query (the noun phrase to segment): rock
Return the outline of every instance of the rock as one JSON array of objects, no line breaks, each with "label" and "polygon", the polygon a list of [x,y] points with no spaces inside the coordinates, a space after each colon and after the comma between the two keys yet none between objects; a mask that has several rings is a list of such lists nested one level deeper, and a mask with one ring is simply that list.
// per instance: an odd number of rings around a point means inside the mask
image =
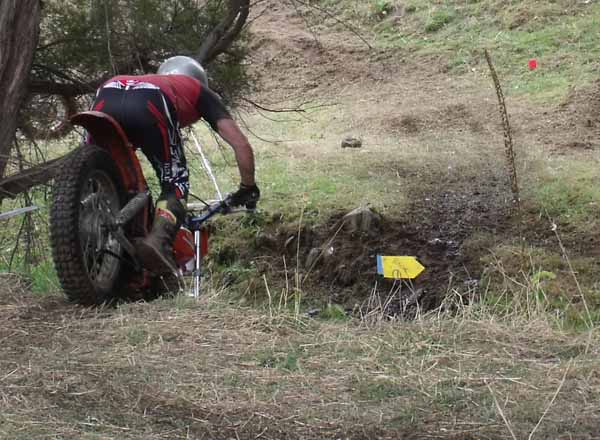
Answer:
[{"label": "rock", "polygon": [[361,148],[362,146],[362,140],[351,136],[347,136],[342,140],[341,147],[344,148]]},{"label": "rock", "polygon": [[334,247],[330,246],[326,248],[321,247],[317,248],[312,248],[309,253],[306,259],[305,264],[305,269],[309,270],[313,269],[316,264],[321,261],[327,261],[334,253]]},{"label": "rock", "polygon": [[344,227],[349,232],[369,232],[379,227],[381,220],[381,216],[370,209],[371,208],[361,207],[353,210],[343,217]]},{"label": "rock", "polygon": [[469,279],[463,282],[463,283],[467,288],[472,289],[477,288],[479,285],[479,280],[475,279]]},{"label": "rock", "polygon": [[315,317],[321,313],[321,309],[317,308],[312,308],[305,313],[305,316],[310,317]]},{"label": "rock", "polygon": [[439,247],[445,247],[445,242],[439,238],[435,238],[433,239],[428,241],[428,243],[430,246]]},{"label": "rock", "polygon": [[321,257],[322,250],[319,248],[312,248],[309,253],[306,259],[305,264],[305,268],[308,270],[312,269],[313,267]]},{"label": "rock", "polygon": [[277,240],[272,236],[266,233],[259,233],[255,238],[255,244],[256,248],[261,249],[277,249]]},{"label": "rock", "polygon": [[339,284],[344,287],[352,285],[354,281],[355,275],[356,277],[356,272],[353,267],[350,267],[345,264],[341,264],[336,268],[334,273],[337,278]]}]

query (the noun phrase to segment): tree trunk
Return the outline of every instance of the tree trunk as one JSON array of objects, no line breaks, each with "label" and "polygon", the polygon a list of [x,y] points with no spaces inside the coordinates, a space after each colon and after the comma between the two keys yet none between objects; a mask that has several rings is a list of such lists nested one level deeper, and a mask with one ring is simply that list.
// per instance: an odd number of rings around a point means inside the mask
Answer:
[{"label": "tree trunk", "polygon": [[[60,95],[67,100],[93,91],[109,77],[102,76],[85,83],[75,81],[67,83],[42,80],[33,80],[27,84],[31,64],[38,37],[40,10],[40,0],[0,0],[0,204],[3,198],[13,198],[35,186],[43,184],[53,178],[65,157],[41,164],[30,169],[4,177],[7,159],[12,145],[16,128],[16,116],[26,92]],[[203,63],[208,63],[227,50],[239,35],[247,21],[251,5],[250,0],[226,0],[226,15],[206,37],[195,57]],[[130,65],[123,65],[118,70],[125,72],[132,70],[136,66]]]},{"label": "tree trunk", "polygon": [[0,0],[0,178],[4,175],[16,128],[18,111],[26,95],[29,75],[38,38],[40,17],[40,0]]},{"label": "tree trunk", "polygon": [[198,51],[196,58],[203,64],[208,63],[213,60],[221,53],[225,52],[239,35],[248,18],[250,10],[250,0],[228,0],[227,5],[228,12],[218,25],[205,37],[204,42]]}]

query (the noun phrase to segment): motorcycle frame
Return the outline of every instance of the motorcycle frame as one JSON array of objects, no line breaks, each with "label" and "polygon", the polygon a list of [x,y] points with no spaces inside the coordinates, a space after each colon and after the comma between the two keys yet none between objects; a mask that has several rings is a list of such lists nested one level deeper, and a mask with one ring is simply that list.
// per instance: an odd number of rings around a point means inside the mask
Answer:
[{"label": "motorcycle frame", "polygon": [[[71,119],[71,124],[83,127],[87,132],[86,142],[95,144],[109,152],[118,171],[122,183],[126,192],[132,199],[139,194],[148,193],[148,187],[139,160],[136,155],[134,146],[130,143],[126,134],[118,122],[108,114],[98,111],[86,111],[74,115]],[[142,209],[142,215],[136,215],[137,226],[145,236],[149,234],[151,227],[152,203],[144,203]],[[133,289],[147,289],[151,284],[150,274],[145,270],[141,270],[141,280],[131,280],[128,285]],[[130,254],[134,252],[133,246],[123,233],[122,224],[114,224],[113,230],[124,247]],[[127,203],[121,212],[125,211]]]},{"label": "motorcycle frame", "polygon": [[[86,111],[75,115],[71,119],[71,124],[83,127],[88,133],[88,141],[108,151],[115,163],[126,191],[132,198],[121,210],[121,215],[134,203],[134,199],[141,194],[148,194],[149,189],[134,147],[129,141],[124,131],[118,122],[108,114],[98,111]],[[193,277],[192,295],[197,298],[200,293],[200,281],[202,273],[202,257],[207,253],[208,232],[202,225],[217,213],[223,213],[227,207],[224,201],[208,207],[199,215],[189,217],[187,225],[194,236],[194,252],[192,273]],[[137,209],[143,209],[143,214],[135,220],[139,222],[145,236],[151,231],[153,207],[151,203],[144,203],[142,208],[137,208],[134,214],[138,213]],[[124,224],[117,221],[114,226],[119,240],[128,241],[124,246],[131,255],[132,245],[123,234],[121,229]],[[143,270],[143,286],[136,285],[131,287],[142,288],[150,286],[150,279],[148,271]],[[184,275],[182,271],[177,275]]]}]

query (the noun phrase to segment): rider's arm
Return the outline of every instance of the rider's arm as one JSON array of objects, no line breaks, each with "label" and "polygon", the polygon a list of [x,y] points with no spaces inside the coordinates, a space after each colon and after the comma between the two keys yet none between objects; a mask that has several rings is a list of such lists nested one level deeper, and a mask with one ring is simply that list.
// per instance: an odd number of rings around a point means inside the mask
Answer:
[{"label": "rider's arm", "polygon": [[209,89],[203,89],[198,102],[198,110],[202,116],[221,137],[233,148],[243,185],[251,186],[255,185],[255,171],[253,150],[247,138],[233,119],[218,96]]},{"label": "rider's arm", "polygon": [[247,138],[242,132],[237,124],[231,119],[224,118],[217,121],[217,131],[221,137],[231,145],[234,150],[241,178],[241,184],[248,186],[255,186],[255,171],[253,150]]}]

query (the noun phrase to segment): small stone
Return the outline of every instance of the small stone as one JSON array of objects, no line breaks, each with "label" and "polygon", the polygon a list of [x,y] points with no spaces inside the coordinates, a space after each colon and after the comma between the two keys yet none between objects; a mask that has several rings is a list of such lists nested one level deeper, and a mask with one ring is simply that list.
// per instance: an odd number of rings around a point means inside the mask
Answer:
[{"label": "small stone", "polygon": [[315,317],[321,313],[321,309],[317,308],[313,308],[308,310],[305,315],[308,317]]},{"label": "small stone", "polygon": [[362,140],[351,136],[347,136],[342,140],[341,147],[344,148],[361,148],[362,146]]},{"label": "small stone", "polygon": [[380,215],[374,212],[369,208],[361,207],[353,210],[344,216],[343,220],[345,229],[351,232],[369,232],[379,227],[381,220]]},{"label": "small stone", "polygon": [[331,246],[325,247],[312,248],[309,253],[306,259],[305,264],[305,268],[309,270],[313,269],[317,264],[322,264],[327,262],[334,254],[334,248]]},{"label": "small stone", "polygon": [[287,250],[290,245],[295,241],[296,237],[295,235],[290,235],[286,240],[284,244],[285,249]]},{"label": "small stone", "polygon": [[275,238],[268,234],[264,233],[258,233],[255,239],[255,244],[258,249],[262,249],[266,248],[271,249],[275,249],[277,246],[277,242]]},{"label": "small stone", "polygon": [[469,280],[464,281],[464,285],[469,288],[474,288],[478,287],[479,283],[479,280],[475,279],[467,279]]},{"label": "small stone", "polygon": [[427,242],[430,246],[439,247],[445,247],[446,243],[442,240],[439,238],[435,238]]},{"label": "small stone", "polygon": [[305,264],[305,268],[309,270],[313,268],[313,266],[317,263],[320,258],[322,254],[322,250],[319,248],[312,248],[309,253],[306,259]]}]

